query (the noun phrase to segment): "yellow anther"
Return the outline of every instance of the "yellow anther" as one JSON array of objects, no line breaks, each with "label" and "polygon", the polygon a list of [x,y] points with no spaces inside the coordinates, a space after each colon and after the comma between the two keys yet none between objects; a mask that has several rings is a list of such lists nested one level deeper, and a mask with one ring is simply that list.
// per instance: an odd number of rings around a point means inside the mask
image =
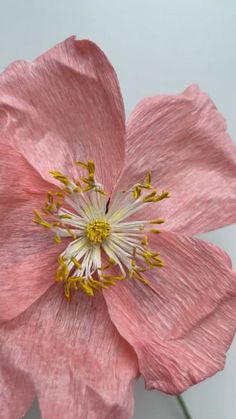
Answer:
[{"label": "yellow anther", "polygon": [[71,257],[71,260],[77,268],[81,268],[81,265],[75,257]]},{"label": "yellow anther", "polygon": [[81,189],[81,184],[79,180],[77,179],[75,179],[74,182],[79,189]]},{"label": "yellow anther", "polygon": [[149,223],[150,224],[161,224],[165,222],[165,220],[163,219],[158,219],[154,220],[150,220]]},{"label": "yellow anther", "polygon": [[43,212],[47,214],[50,214],[54,213],[55,209],[55,205],[47,202],[44,205],[44,207],[42,209]]},{"label": "yellow anther", "polygon": [[157,234],[161,233],[161,230],[157,229],[152,229],[149,231],[155,234]]},{"label": "yellow anther", "polygon": [[126,278],[122,275],[117,275],[115,276],[107,274],[104,274],[100,275],[100,276],[107,281],[112,281],[112,284],[116,282],[113,281],[119,280],[123,280]]},{"label": "yellow anther", "polygon": [[54,237],[54,241],[58,244],[62,243],[61,242],[61,238],[57,233]]},{"label": "yellow anther", "polygon": [[87,283],[85,282],[80,284],[82,288],[88,295],[92,297],[93,295],[94,297],[94,293],[92,287]]},{"label": "yellow anther", "polygon": [[146,203],[157,202],[162,200],[163,199],[168,198],[170,197],[170,193],[166,191],[164,191],[160,194],[158,195],[156,190],[153,191],[153,192],[147,195],[143,198],[143,202]]},{"label": "yellow anther", "polygon": [[65,194],[63,192],[59,191],[58,190],[55,194],[55,195],[60,197],[63,198],[65,197]]},{"label": "yellow anther", "polygon": [[117,263],[114,259],[110,258],[109,259],[109,263],[104,266],[97,268],[99,271],[104,271],[117,264]]},{"label": "yellow anther", "polygon": [[134,190],[133,191],[133,195],[135,200],[139,198],[141,194],[141,188],[142,190],[141,186],[136,186]]},{"label": "yellow anther", "polygon": [[159,253],[154,253],[148,250],[142,253],[142,255],[146,264],[151,267],[160,266],[164,266],[162,259],[160,257]]},{"label": "yellow anther", "polygon": [[57,280],[63,280],[67,279],[69,274],[69,270],[65,260],[62,256],[59,256],[58,261],[59,265],[56,272],[56,276]]},{"label": "yellow anther", "polygon": [[94,280],[91,276],[88,281],[89,286],[95,289],[95,290],[100,288],[105,288],[105,286],[103,287],[101,285],[101,281]]},{"label": "yellow anther", "polygon": [[[103,195],[105,195],[105,193],[101,186],[96,183],[94,175],[95,175],[95,165],[93,161],[94,160],[88,160],[88,162],[86,165],[84,162],[80,161],[76,161],[76,164],[88,171],[88,177],[85,176],[81,178],[83,182],[88,186],[86,186],[83,188],[82,189],[84,192],[87,192],[93,189],[97,192]],[[76,183],[81,189],[81,186],[82,185]]]},{"label": "yellow anther", "polygon": [[94,175],[95,171],[95,165],[93,161],[91,160],[89,160],[88,163],[88,171],[90,175]]},{"label": "yellow anther", "polygon": [[48,202],[52,204],[53,202],[53,196],[51,191],[49,191],[47,192]]},{"label": "yellow anther", "polygon": [[66,229],[69,234],[74,240],[77,239],[77,235],[69,228]]},{"label": "yellow anther", "polygon": [[83,162],[78,160],[79,161],[74,162],[77,163],[75,164],[83,168],[84,169],[88,170],[88,165]]},{"label": "yellow anther", "polygon": [[51,229],[52,227],[52,225],[43,219],[38,211],[34,210],[35,218],[31,220],[33,221],[33,222],[42,226],[48,229]]},{"label": "yellow anther", "polygon": [[168,198],[171,196],[170,192],[166,191],[163,191],[161,194],[156,196],[155,202],[157,202],[163,199]]},{"label": "yellow anther", "polygon": [[82,178],[83,182],[92,187],[93,183],[94,182],[90,179],[83,177]]},{"label": "yellow anther", "polygon": [[61,225],[61,223],[57,221],[56,221],[52,223],[52,226],[55,227],[60,227]]},{"label": "yellow anther", "polygon": [[148,244],[148,236],[144,236],[141,241],[141,244],[145,246],[149,245]]},{"label": "yellow anther", "polygon": [[110,286],[112,285],[111,281],[105,280],[95,280],[91,277],[89,280],[89,285],[96,290],[98,290],[102,288],[102,289],[106,289]]},{"label": "yellow anther", "polygon": [[105,220],[101,219],[96,219],[88,223],[85,229],[86,235],[91,242],[96,244],[101,242],[109,236],[111,231],[111,227],[109,223]]},{"label": "yellow anther", "polygon": [[63,256],[60,255],[58,258],[58,263],[61,265],[65,263],[66,261]]},{"label": "yellow anther", "polygon": [[148,172],[145,177],[144,180],[144,187],[148,189],[151,189],[152,188],[151,183],[151,172]]},{"label": "yellow anther", "polygon": [[48,173],[52,174],[53,177],[60,182],[67,186],[71,183],[70,182],[69,178],[62,174],[61,172],[57,171],[51,171]]},{"label": "yellow anther", "polygon": [[66,186],[63,188],[63,191],[69,194],[73,193],[72,192],[70,188]]},{"label": "yellow anther", "polygon": [[143,277],[140,273],[142,270],[137,269],[133,269],[131,272],[131,277],[133,277],[141,282],[146,285],[148,285],[148,281],[144,278]]},{"label": "yellow anther", "polygon": [[62,202],[61,201],[57,201],[56,204],[56,208],[58,209],[62,206]]},{"label": "yellow anther", "polygon": [[73,217],[71,215],[67,214],[63,214],[59,215],[59,218],[62,219],[70,219]]},{"label": "yellow anther", "polygon": [[69,284],[65,283],[64,288],[64,294],[68,302],[72,301],[71,300],[71,289]]},{"label": "yellow anther", "polygon": [[95,186],[94,189],[94,190],[102,195],[104,195],[104,196],[108,194],[100,187]]},{"label": "yellow anther", "polygon": [[136,262],[135,259],[132,259],[131,262],[131,266],[134,267],[136,266]]},{"label": "yellow anther", "polygon": [[80,285],[83,281],[84,283],[84,278],[80,276],[75,276],[77,277],[69,277],[70,282],[74,289],[78,289],[78,285]]},{"label": "yellow anther", "polygon": [[143,200],[144,203],[150,202],[154,202],[155,200],[157,191],[155,189],[154,191],[144,197]]}]

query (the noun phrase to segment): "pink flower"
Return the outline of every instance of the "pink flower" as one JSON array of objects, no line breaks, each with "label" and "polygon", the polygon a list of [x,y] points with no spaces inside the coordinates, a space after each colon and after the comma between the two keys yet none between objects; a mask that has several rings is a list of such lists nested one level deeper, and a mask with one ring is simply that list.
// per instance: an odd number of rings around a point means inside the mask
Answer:
[{"label": "pink flower", "polygon": [[1,157],[1,268],[0,317],[2,418],[11,419],[24,415],[37,394],[43,418],[126,419],[133,415],[133,386],[141,372],[148,388],[155,388],[171,394],[179,393],[223,368],[226,353],[236,330],[236,278],[227,255],[218,247],[189,236],[236,222],[236,149],[226,132],[225,123],[208,96],[192,86],[178,96],[164,96],[145,99],[136,107],[125,125],[123,102],[114,70],[98,47],[89,41],[77,41],[72,36],[31,63],[21,61],[10,65],[1,76],[0,127]]}]

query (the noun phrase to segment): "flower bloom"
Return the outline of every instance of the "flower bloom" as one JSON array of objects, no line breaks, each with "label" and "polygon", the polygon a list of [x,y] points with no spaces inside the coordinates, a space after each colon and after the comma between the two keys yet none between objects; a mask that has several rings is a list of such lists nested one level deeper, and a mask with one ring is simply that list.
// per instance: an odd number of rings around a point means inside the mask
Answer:
[{"label": "flower bloom", "polygon": [[145,99],[138,105],[125,124],[123,104],[115,72],[100,49],[90,41],[77,41],[72,36],[31,63],[20,61],[12,64],[2,73],[0,83],[1,210],[0,345],[0,381],[2,397],[1,413],[5,419],[23,416],[37,394],[42,418],[75,419],[129,419],[133,412],[133,386],[141,373],[148,389],[155,388],[171,394],[177,394],[223,368],[226,353],[236,330],[236,279],[228,256],[216,246],[191,236],[236,222],[236,149],[226,132],[225,122],[208,96],[192,85],[179,96],[168,95]]}]

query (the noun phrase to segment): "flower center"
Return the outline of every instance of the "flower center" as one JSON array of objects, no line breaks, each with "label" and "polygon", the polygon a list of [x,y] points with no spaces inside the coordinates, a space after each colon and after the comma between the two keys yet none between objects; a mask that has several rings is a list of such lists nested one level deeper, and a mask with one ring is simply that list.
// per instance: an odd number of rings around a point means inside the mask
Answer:
[{"label": "flower center", "polygon": [[105,220],[100,219],[96,219],[94,220],[89,222],[86,226],[86,235],[91,242],[96,244],[98,243],[102,243],[103,240],[109,236],[111,231],[111,227],[109,223]]},{"label": "flower center", "polygon": [[34,211],[35,216],[33,222],[52,231],[55,241],[58,245],[66,237],[72,238],[70,242],[58,258],[58,266],[56,272],[56,281],[63,281],[65,296],[69,302],[73,292],[81,289],[91,297],[99,290],[115,285],[117,281],[130,280],[138,280],[147,285],[147,280],[144,275],[149,270],[155,269],[163,266],[163,262],[157,250],[149,248],[149,239],[151,235],[160,233],[159,229],[154,226],[164,223],[164,219],[144,220],[135,220],[135,213],[140,211],[145,206],[162,200],[169,197],[169,193],[164,191],[159,193],[151,186],[151,173],[147,174],[142,182],[136,184],[130,189],[117,192],[116,196],[109,198],[104,190],[103,186],[95,180],[95,166],[93,161],[89,160],[87,164],[79,161],[75,163],[87,172],[87,176],[71,180],[61,172],[55,171],[50,172],[56,180],[63,186],[54,193],[48,190],[47,199],[41,211]]}]

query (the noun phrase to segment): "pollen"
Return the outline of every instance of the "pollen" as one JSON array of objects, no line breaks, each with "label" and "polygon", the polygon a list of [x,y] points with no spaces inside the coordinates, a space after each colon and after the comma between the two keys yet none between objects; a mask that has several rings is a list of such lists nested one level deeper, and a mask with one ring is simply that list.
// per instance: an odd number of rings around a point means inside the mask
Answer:
[{"label": "pollen", "polygon": [[86,230],[86,235],[91,242],[97,244],[103,243],[101,242],[108,237],[109,237],[111,231],[111,227],[109,223],[105,220],[100,219],[96,219],[91,221],[86,225],[85,232]]}]

